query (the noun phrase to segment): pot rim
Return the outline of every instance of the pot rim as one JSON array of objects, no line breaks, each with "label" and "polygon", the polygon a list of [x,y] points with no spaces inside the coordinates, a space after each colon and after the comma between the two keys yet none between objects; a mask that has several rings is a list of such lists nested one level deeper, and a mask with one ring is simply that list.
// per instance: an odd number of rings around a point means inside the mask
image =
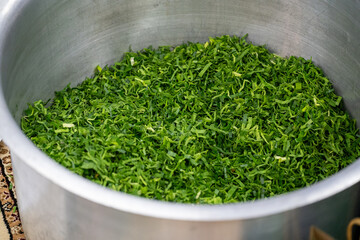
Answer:
[{"label": "pot rim", "polygon": [[[98,204],[120,211],[152,217],[176,220],[191,221],[202,221],[206,222],[217,221],[227,221],[257,218],[276,214],[309,205],[326,199],[352,186],[360,181],[360,163],[359,159],[347,167],[335,174],[323,180],[308,187],[291,192],[266,199],[257,200],[252,202],[245,202],[216,205],[207,205],[185,204],[148,199],[112,190],[101,186],[73,173],[54,161],[34,145],[24,134],[13,118],[9,110],[5,100],[1,83],[1,74],[0,77],[0,133],[5,143],[9,146],[14,161],[21,161],[27,165],[41,176],[56,185],[77,196]],[[4,46],[3,42],[9,29],[10,22],[16,19],[16,14],[10,14],[17,8],[18,13],[19,6],[23,7],[27,4],[28,0],[13,0],[3,4],[4,8],[0,12],[0,34],[0,53],[1,54]],[[0,54],[0,72],[2,59]],[[5,36],[3,40],[1,36]]]}]

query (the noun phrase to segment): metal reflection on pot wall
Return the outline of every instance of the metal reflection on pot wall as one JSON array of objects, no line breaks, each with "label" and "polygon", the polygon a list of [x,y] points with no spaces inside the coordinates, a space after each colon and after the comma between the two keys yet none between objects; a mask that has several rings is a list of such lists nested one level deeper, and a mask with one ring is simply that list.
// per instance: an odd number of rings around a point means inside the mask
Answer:
[{"label": "metal reflection on pot wall", "polygon": [[119,58],[130,46],[135,50],[152,45],[174,45],[189,41],[204,41],[210,36],[249,34],[254,44],[266,44],[273,51],[283,56],[295,55],[313,59],[333,82],[339,94],[343,96],[349,112],[360,122],[360,80],[360,48],[358,42],[360,35],[360,2],[353,0],[346,1],[246,0],[194,0],[137,0],[133,1],[97,0],[72,1],[67,0],[4,0],[0,5],[4,6],[0,15],[0,134],[11,149],[20,210],[24,228],[28,239],[170,239],[218,239],[225,236],[229,239],[307,239],[311,225],[316,225],[335,237],[343,238],[347,222],[354,216],[359,214],[359,175],[360,165],[358,161],[332,177],[311,187],[273,198],[253,202],[215,206],[174,204],[144,199],[105,189],[73,174],[57,164],[36,148],[23,134],[18,125],[21,114],[27,103],[40,99],[46,100],[52,96],[54,91],[62,89],[69,81],[75,84],[91,74],[96,65],[110,64]]}]

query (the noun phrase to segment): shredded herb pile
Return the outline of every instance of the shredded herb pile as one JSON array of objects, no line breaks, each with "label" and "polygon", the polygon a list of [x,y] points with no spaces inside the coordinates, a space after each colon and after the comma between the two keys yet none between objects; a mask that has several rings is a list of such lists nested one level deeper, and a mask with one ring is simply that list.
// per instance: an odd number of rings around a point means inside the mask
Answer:
[{"label": "shredded herb pile", "polygon": [[103,69],[98,66],[93,78],[89,78],[75,88],[68,87],[58,92],[49,107],[42,101],[35,102],[25,111],[21,124],[23,131],[39,148],[68,169],[99,184],[119,191],[154,199],[187,203],[201,203],[216,204],[251,200],[269,197],[304,187],[323,179],[348,165],[360,156],[360,137],[355,123],[344,110],[341,97],[335,94],[331,84],[320,69],[309,60],[299,57],[283,58],[271,53],[264,46],[255,46],[247,42],[244,38],[224,36],[210,39],[205,44],[189,43],[175,47],[163,46],[156,49],[150,47],[137,52],[124,53],[123,60]]}]

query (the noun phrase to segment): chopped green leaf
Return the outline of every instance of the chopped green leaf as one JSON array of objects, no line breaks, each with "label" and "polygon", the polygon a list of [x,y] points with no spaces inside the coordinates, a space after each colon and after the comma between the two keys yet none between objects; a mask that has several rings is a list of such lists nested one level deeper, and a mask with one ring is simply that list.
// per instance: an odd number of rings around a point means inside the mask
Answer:
[{"label": "chopped green leaf", "polygon": [[52,158],[70,170],[92,181],[115,190],[147,198],[186,203],[217,204],[261,199],[299,189],[320,181],[352,163],[360,156],[360,136],[355,122],[343,108],[342,98],[335,94],[331,84],[320,69],[309,60],[299,57],[283,58],[268,51],[265,47],[252,45],[244,38],[223,36],[209,39],[205,44],[189,43],[174,47],[164,46],[154,49],[150,47],[137,52],[125,53],[122,60],[112,66],[96,67],[95,75],[73,88],[69,86],[56,93],[50,106],[41,101],[30,104],[21,121],[21,126],[26,135],[42,150]]}]

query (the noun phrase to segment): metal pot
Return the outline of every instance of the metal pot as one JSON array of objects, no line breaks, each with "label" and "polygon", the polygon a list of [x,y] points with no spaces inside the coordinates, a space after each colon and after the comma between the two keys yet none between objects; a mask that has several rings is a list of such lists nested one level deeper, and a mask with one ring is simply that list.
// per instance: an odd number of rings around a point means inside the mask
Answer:
[{"label": "metal pot", "polygon": [[360,160],[333,176],[310,187],[272,198],[253,202],[212,206],[169,203],[132,196],[104,188],[70,172],[45,155],[28,140],[19,127],[19,119],[27,103],[40,99],[46,100],[53,96],[53,91],[62,89],[69,81],[74,85],[91,75],[95,66],[109,64],[121,58],[123,52],[130,48],[137,50],[150,45],[175,45],[188,41],[205,41],[209,36],[249,34],[249,40],[256,44],[265,44],[273,51],[281,56],[295,55],[310,58],[321,67],[332,81],[338,93],[343,96],[347,107],[352,116],[360,122],[360,1],[354,0],[188,0],[1,0],[0,8],[0,134],[11,149],[19,207],[25,233],[29,240],[54,239],[189,239],[308,239],[310,225],[316,226],[337,238],[344,238],[347,223],[353,217],[359,215]]}]

